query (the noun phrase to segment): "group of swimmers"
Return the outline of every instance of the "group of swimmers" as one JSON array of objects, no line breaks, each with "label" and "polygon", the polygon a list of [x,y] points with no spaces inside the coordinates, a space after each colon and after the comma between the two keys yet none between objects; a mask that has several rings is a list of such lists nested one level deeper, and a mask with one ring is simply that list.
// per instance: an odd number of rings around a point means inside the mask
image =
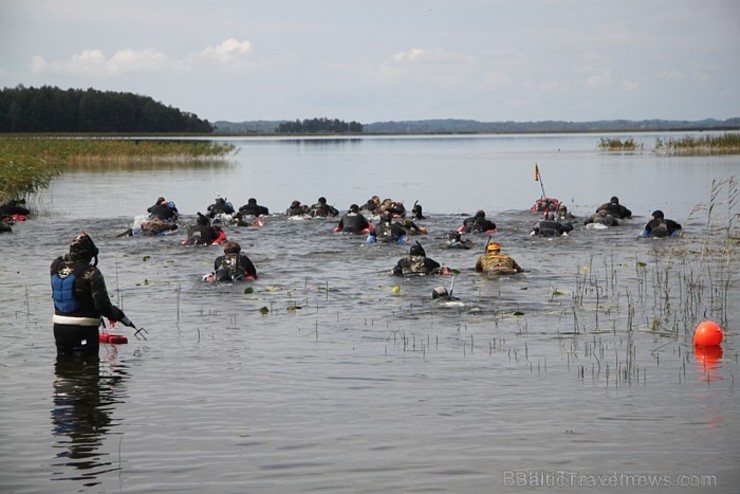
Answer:
[{"label": "group of swimmers", "polygon": [[[534,225],[531,235],[557,236],[569,234],[573,229],[572,221],[576,218],[569,212],[564,204],[559,203],[554,213],[546,207],[541,220]],[[628,208],[620,204],[618,196],[612,196],[609,202],[598,207],[594,213],[586,218],[582,223],[588,228],[607,228],[620,225],[620,220],[631,219],[632,213]],[[681,224],[666,218],[662,210],[655,210],[650,221],[646,224],[640,234],[641,237],[659,238],[679,235],[682,229]]]},{"label": "group of swimmers", "polygon": [[[428,233],[428,229],[412,221],[426,219],[420,204],[416,200],[409,219],[404,203],[389,198],[382,200],[375,194],[361,206],[352,203],[346,213],[342,215],[333,231],[337,233],[366,234],[368,243],[407,243],[410,236]],[[228,242],[221,226],[222,221],[241,226],[251,224],[246,218],[257,218],[269,214],[268,208],[258,205],[256,199],[252,198],[237,211],[224,198],[219,198],[207,208],[207,216],[198,212],[196,224],[188,229],[188,238],[183,244],[213,245]],[[567,236],[573,229],[574,215],[570,213],[565,205],[554,199],[544,205],[541,219],[534,224],[530,235],[553,236]],[[203,278],[208,280],[227,281],[256,278],[256,270],[248,257],[241,253],[238,243],[231,241],[223,253],[231,261],[225,265],[238,267],[226,271],[217,260],[214,271]],[[491,235],[497,231],[497,225],[480,209],[473,216],[466,218],[458,229],[450,231],[447,235],[447,242],[442,247],[446,249],[471,249],[472,241],[462,235],[483,233]],[[476,263],[476,271],[496,275],[516,274],[524,271],[515,260],[502,252],[500,243],[488,241],[484,252]],[[407,257],[400,259],[391,272],[398,275],[421,274],[437,274],[445,270],[437,262],[429,258],[420,243],[416,242],[411,248]],[[619,221],[632,218],[632,212],[619,202],[618,197],[613,196],[608,203],[603,204],[583,222],[586,227],[595,226],[602,228],[619,225]],[[284,211],[287,217],[336,218],[340,212],[328,203],[323,195],[310,207],[296,200]],[[656,210],[640,235],[646,237],[661,237],[674,235],[680,232],[681,225],[672,220],[666,220],[662,211]]]},{"label": "group of swimmers", "polygon": [[[97,354],[99,345],[98,330],[102,316],[130,327],[136,327],[122,310],[111,303],[103,277],[97,267],[98,250],[89,235],[84,232],[73,239],[68,253],[55,259],[50,268],[55,313],[53,319],[56,345],[59,354]],[[242,252],[239,243],[226,238],[221,227],[225,218],[233,225],[253,225],[252,221],[270,213],[253,198],[237,210],[222,197],[206,208],[206,215],[198,212],[195,224],[188,229],[188,240],[182,243],[208,245],[223,244],[223,254],[215,259],[212,272],[203,280],[228,282],[257,279],[257,271],[253,262]],[[353,203],[335,226],[334,232],[368,234],[367,242],[407,242],[410,235],[428,232],[413,222],[426,219],[417,200],[408,219],[404,205],[400,202],[374,196],[361,206]],[[494,275],[514,275],[525,271],[513,258],[503,253],[500,243],[489,241],[475,263],[476,272]],[[398,276],[444,274],[449,271],[427,255],[418,240],[411,246],[408,256],[399,259],[390,272]],[[459,228],[449,232],[445,248],[471,249],[472,243],[464,234],[494,234],[497,229],[496,224],[481,210],[465,220]],[[147,227],[157,234],[175,231],[180,213],[173,202],[160,197],[148,210]],[[533,226],[532,235],[567,235],[573,228],[572,221],[576,218],[560,203],[554,211],[544,210],[543,217]],[[585,225],[597,224],[606,227],[618,225],[620,220],[631,218],[631,211],[619,203],[618,197],[612,197],[610,202],[598,207],[596,212],[584,221]],[[327,218],[339,217],[339,212],[321,196],[316,204],[307,207],[295,200],[286,211],[285,215]],[[647,237],[664,237],[681,233],[681,225],[665,218],[662,211],[656,210],[640,235]],[[450,298],[444,289],[435,289],[433,297]]]}]

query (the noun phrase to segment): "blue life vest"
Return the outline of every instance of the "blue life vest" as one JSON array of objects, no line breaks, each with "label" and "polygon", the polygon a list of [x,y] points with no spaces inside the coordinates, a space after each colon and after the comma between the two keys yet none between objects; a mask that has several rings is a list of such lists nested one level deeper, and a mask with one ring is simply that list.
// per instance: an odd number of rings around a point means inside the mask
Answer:
[{"label": "blue life vest", "polygon": [[87,267],[73,271],[67,277],[62,277],[57,273],[52,274],[52,289],[55,308],[59,311],[66,314],[73,313],[79,309],[80,304],[75,295],[74,286],[77,276]]}]

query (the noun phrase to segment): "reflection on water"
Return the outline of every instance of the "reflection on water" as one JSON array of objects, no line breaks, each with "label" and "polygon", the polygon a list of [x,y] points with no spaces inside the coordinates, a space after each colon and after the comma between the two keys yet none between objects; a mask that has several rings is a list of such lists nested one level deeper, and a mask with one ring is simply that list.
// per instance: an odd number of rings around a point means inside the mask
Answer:
[{"label": "reflection on water", "polygon": [[101,364],[98,356],[84,358],[59,355],[56,361],[53,400],[53,407],[51,414],[54,435],[57,441],[54,448],[60,450],[56,455],[54,480],[70,479],[84,481],[85,487],[99,484],[97,477],[102,474],[119,468],[114,459],[107,458],[108,454],[101,451],[102,444],[117,422],[112,417],[116,404],[121,401],[123,393],[122,385],[127,376],[126,371],[114,361]]},{"label": "reflection on water", "polygon": [[64,166],[64,173],[84,171],[85,172],[100,172],[105,173],[109,172],[132,171],[146,171],[169,172],[181,170],[210,170],[227,169],[234,165],[232,162],[225,159],[201,160],[189,160],[185,161],[179,160],[122,160],[118,159],[108,160],[84,160],[72,161]]},{"label": "reflection on water", "polygon": [[721,371],[721,360],[723,356],[723,350],[721,346],[694,346],[695,353],[694,354],[697,367],[697,371],[700,375],[700,381],[718,381],[723,379]]}]

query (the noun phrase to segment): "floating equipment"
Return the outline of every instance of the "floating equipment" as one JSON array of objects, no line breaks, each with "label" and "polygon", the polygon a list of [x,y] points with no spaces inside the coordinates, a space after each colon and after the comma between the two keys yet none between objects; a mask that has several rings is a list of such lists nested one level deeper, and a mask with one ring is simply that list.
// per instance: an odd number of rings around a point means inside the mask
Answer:
[{"label": "floating equipment", "polygon": [[536,200],[532,207],[529,209],[533,212],[542,212],[546,211],[555,212],[559,206],[561,202],[557,199],[548,197],[543,197]]},{"label": "floating equipment", "polygon": [[219,229],[217,237],[210,245],[219,245],[227,242],[227,237],[224,231]]},{"label": "floating equipment", "polygon": [[721,328],[716,322],[707,320],[699,324],[695,329],[693,341],[694,346],[698,346],[711,347],[720,345],[723,339],[723,333]]},{"label": "floating equipment", "polygon": [[99,342],[103,343],[114,344],[127,344],[128,340],[126,336],[122,335],[115,334],[101,333],[99,336]]}]

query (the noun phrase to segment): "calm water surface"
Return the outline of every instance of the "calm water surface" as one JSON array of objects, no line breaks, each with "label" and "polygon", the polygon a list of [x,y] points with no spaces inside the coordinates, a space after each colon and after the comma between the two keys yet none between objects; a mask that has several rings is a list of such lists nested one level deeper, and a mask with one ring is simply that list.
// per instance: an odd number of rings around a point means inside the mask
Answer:
[{"label": "calm water surface", "polygon": [[[598,135],[313,140],[238,139],[239,154],[224,163],[133,170],[114,166],[107,172],[74,171],[63,175],[34,205],[38,216],[0,237],[5,262],[0,265],[1,321],[0,480],[4,492],[451,492],[595,492],[597,482],[616,482],[609,492],[735,492],[740,478],[740,399],[737,394],[738,256],[731,180],[740,170],[739,157],[665,157],[652,154],[608,155],[597,152]],[[342,210],[375,194],[424,205],[430,234],[420,238],[429,256],[459,272],[453,285],[459,304],[440,304],[429,299],[435,285],[451,286],[452,277],[397,279],[387,273],[409,246],[367,244],[362,237],[331,234],[335,220],[290,221],[276,213],[263,228],[228,229],[256,264],[261,279],[249,285],[205,285],[199,281],[221,249],[181,247],[184,234],[155,238],[116,238],[159,194],[174,200],[189,221],[220,193],[239,206],[252,196],[278,214],[294,199],[311,204],[321,194]],[[82,228],[91,233],[101,250],[100,264],[114,302],[150,334],[147,342],[131,338],[128,345],[102,346],[98,362],[58,362],[53,343],[48,265]],[[571,237],[547,240],[528,236],[535,218],[527,209],[542,192],[532,173],[538,162],[547,194],[564,200],[581,219],[615,193],[637,216],[616,229],[588,231],[579,222]],[[495,238],[528,272],[514,278],[488,279],[472,269],[487,239],[479,236],[472,251],[441,250],[444,234],[480,207],[500,226]],[[667,241],[641,241],[636,238],[650,212],[658,207],[685,226],[685,236]],[[694,326],[705,318],[722,321],[727,335],[720,349],[697,352],[690,343]],[[646,488],[653,481],[689,483],[687,488]],[[736,240],[726,242],[728,224]],[[712,199],[712,180],[721,183]]]}]

